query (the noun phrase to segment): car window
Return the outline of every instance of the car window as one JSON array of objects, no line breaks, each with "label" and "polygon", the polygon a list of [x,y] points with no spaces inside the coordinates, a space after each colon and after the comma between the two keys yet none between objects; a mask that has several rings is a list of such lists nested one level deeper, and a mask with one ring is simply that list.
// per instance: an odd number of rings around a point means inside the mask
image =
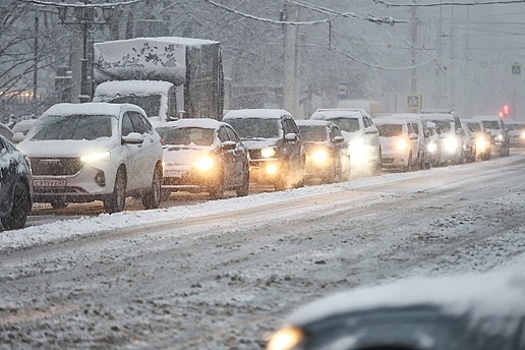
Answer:
[{"label": "car window", "polygon": [[235,141],[237,143],[241,142],[240,141],[240,139],[236,133],[232,128],[228,126],[223,127],[225,128],[228,133],[230,140]]},{"label": "car window", "polygon": [[327,140],[326,127],[322,125],[300,125],[299,127],[299,131],[303,140],[306,141],[323,141]]},{"label": "car window", "polygon": [[360,127],[358,118],[334,118],[329,120],[334,123],[338,126],[340,130],[347,132],[354,132],[360,130]]},{"label": "car window", "polygon": [[486,129],[500,129],[500,125],[498,121],[494,120],[495,121],[482,121],[483,124]]},{"label": "car window", "polygon": [[379,135],[384,137],[388,137],[401,136],[403,131],[402,129],[403,129],[401,124],[380,124],[375,126],[379,129]]},{"label": "car window", "polygon": [[130,133],[134,131],[132,123],[128,112],[125,112],[122,119],[122,136],[126,136]]},{"label": "car window", "polygon": [[230,140],[229,136],[225,128],[226,127],[221,126],[219,130],[218,131],[218,137],[221,142],[224,142]]},{"label": "car window", "polygon": [[133,126],[133,130],[141,134],[147,133],[151,133],[152,129],[151,125],[147,119],[137,112],[133,111],[129,112],[130,119]]},{"label": "car window", "polygon": [[271,138],[276,138],[280,137],[282,130],[281,124],[279,119],[271,118],[231,118],[223,120],[232,126],[240,137],[242,139]]},{"label": "car window", "polygon": [[49,115],[42,119],[38,126],[37,132],[33,135],[32,140],[93,140],[102,137],[111,137],[112,133],[111,122],[111,116],[105,115],[59,115],[55,116]]},{"label": "car window", "polygon": [[293,125],[290,119],[286,117],[283,120],[283,130],[284,134],[292,133],[295,132],[293,126]]}]

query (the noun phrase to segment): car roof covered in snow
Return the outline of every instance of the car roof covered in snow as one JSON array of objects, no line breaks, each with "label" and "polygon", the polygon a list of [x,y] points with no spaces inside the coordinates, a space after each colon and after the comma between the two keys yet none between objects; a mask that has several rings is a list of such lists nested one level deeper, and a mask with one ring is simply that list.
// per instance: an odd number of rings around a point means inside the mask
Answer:
[{"label": "car roof covered in snow", "polygon": [[323,111],[318,111],[314,112],[310,118],[310,119],[325,120],[336,118],[350,118],[354,119],[358,118],[362,118],[362,113],[356,110],[321,110]]},{"label": "car roof covered in snow", "polygon": [[43,113],[43,116],[50,115],[58,115],[62,116],[75,115],[111,115],[118,116],[123,108],[131,109],[135,110],[140,111],[145,115],[144,110],[136,105],[130,104],[122,104],[100,103],[92,102],[94,103],[84,103],[80,104],[66,103],[57,104],[51,107]]},{"label": "car roof covered in snow", "polygon": [[386,116],[382,116],[374,118],[374,124],[379,125],[389,124],[390,125],[402,125],[406,124],[411,121],[406,119],[397,117],[396,115],[384,115]]},{"label": "car roof covered in snow", "polygon": [[166,128],[166,127],[170,128],[193,127],[205,128],[216,129],[223,125],[229,125],[229,124],[209,118],[184,118],[186,119],[181,119],[174,121],[172,121],[161,123],[155,126],[157,128]]},{"label": "car roof covered in snow", "polygon": [[370,287],[363,287],[345,292],[341,292],[315,301],[299,309],[286,320],[286,324],[302,325],[331,316],[356,312],[379,310],[390,310],[407,307],[424,306],[437,307],[443,314],[468,315],[472,320],[487,317],[525,317],[525,273],[521,267],[517,265],[502,270],[481,274],[474,273],[434,278],[412,278],[399,280],[388,284]]},{"label": "car roof covered in snow", "polygon": [[450,113],[430,113],[426,114],[421,114],[421,118],[425,120],[447,120],[454,121],[454,115]]},{"label": "car roof covered in snow", "polygon": [[324,126],[329,127],[333,125],[336,125],[332,122],[327,120],[314,120],[308,119],[310,120],[296,120],[296,124],[299,126]]},{"label": "car roof covered in snow", "polygon": [[288,111],[281,109],[242,109],[240,110],[230,110],[225,114],[223,119],[227,119],[229,118],[233,119],[248,118],[262,118],[275,119],[279,118],[284,115],[292,116]]}]

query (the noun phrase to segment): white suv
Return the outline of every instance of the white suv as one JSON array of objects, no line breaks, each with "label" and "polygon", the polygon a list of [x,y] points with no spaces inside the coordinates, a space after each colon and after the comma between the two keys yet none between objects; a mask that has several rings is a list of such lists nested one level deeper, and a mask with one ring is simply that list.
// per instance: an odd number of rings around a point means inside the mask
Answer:
[{"label": "white suv", "polygon": [[141,197],[145,209],[156,208],[160,205],[163,170],[162,164],[163,152],[160,137],[150,124],[143,109],[131,104],[85,103],[83,104],[59,104],[50,108],[40,117],[24,139],[18,144],[18,148],[31,159],[34,191],[33,202],[48,202],[55,208],[62,208],[71,202],[87,202],[97,200],[103,201],[106,213],[121,212],[125,206],[125,198],[132,195]]},{"label": "white suv", "polygon": [[357,109],[351,109],[347,110],[341,109],[319,109],[309,118],[313,120],[327,120],[332,122],[338,126],[349,145],[351,173],[380,175],[382,166],[382,150],[378,130],[369,116],[361,110]]}]

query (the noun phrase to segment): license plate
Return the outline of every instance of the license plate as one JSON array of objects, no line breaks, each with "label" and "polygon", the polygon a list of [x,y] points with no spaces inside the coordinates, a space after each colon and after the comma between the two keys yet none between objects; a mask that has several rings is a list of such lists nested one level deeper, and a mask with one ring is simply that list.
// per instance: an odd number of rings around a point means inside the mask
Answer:
[{"label": "license plate", "polygon": [[36,187],[65,187],[66,185],[66,180],[64,179],[34,179],[33,182],[33,186]]}]

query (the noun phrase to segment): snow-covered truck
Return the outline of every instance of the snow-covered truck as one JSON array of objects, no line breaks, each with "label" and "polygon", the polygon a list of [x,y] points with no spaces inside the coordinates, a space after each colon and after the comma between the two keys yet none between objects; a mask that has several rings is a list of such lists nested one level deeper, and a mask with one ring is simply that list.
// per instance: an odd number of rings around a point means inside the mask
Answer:
[{"label": "snow-covered truck", "polygon": [[154,37],[94,43],[94,79],[97,84],[93,98],[94,102],[133,103],[143,108],[150,117],[156,117],[160,122],[181,118],[205,118],[222,120],[224,100],[224,79],[220,43],[215,41],[175,37]]}]

